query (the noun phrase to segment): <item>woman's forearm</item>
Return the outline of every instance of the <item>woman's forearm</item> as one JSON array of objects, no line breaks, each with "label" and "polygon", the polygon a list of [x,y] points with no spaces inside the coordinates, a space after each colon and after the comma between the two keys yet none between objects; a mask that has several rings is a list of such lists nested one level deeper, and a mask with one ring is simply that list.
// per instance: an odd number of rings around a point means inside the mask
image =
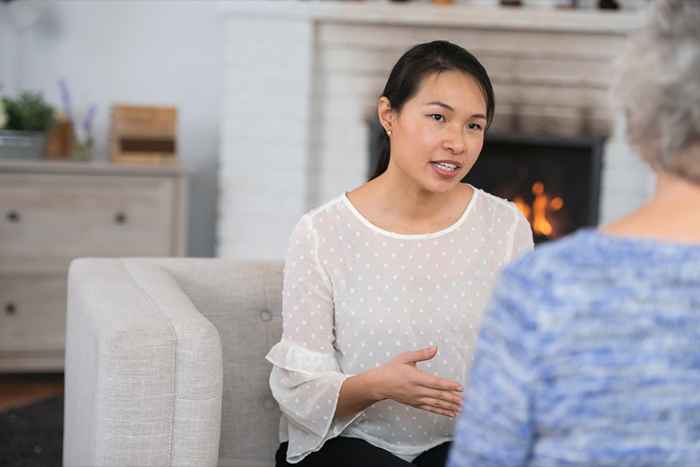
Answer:
[{"label": "woman's forearm", "polygon": [[380,387],[381,380],[378,373],[372,370],[346,378],[341,387],[336,408],[335,417],[346,417],[354,415],[364,410],[373,404],[385,398],[382,394]]}]

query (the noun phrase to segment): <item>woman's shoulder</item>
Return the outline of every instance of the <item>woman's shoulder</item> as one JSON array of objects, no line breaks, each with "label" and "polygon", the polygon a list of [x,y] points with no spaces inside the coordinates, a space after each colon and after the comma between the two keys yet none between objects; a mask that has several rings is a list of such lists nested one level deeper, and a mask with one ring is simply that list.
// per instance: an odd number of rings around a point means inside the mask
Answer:
[{"label": "woman's shoulder", "polygon": [[650,257],[664,254],[663,246],[656,243],[613,237],[588,226],[559,239],[540,244],[534,251],[522,257],[507,268],[510,272],[540,279],[546,277],[552,280],[562,279],[568,276],[585,276],[593,274],[597,277],[604,275],[614,275],[621,270],[640,267],[649,262]]},{"label": "woman's shoulder", "polygon": [[538,268],[556,265],[560,268],[566,266],[577,269],[588,266],[598,268],[606,266],[614,267],[629,267],[638,265],[695,261],[700,260],[700,245],[685,244],[668,242],[650,238],[622,236],[610,234],[593,227],[586,227],[555,241],[548,242],[538,247],[536,251],[524,258],[525,263],[522,267]]},{"label": "woman's shoulder", "polygon": [[306,234],[313,232],[317,234],[320,231],[339,230],[342,225],[346,225],[345,219],[347,208],[345,207],[344,194],[341,194],[306,212],[299,218],[292,230],[292,236]]},{"label": "woman's shoulder", "polygon": [[308,215],[315,217],[322,215],[328,215],[342,210],[344,206],[345,202],[345,195],[346,194],[342,193],[324,202],[317,207],[307,212],[307,216]]},{"label": "woman's shoulder", "polygon": [[330,238],[337,234],[342,235],[341,226],[347,224],[343,222],[342,205],[342,195],[327,202],[304,213],[293,226],[289,235],[288,249],[295,248],[310,248],[317,249],[323,240]]},{"label": "woman's shoulder", "polygon": [[309,210],[302,215],[297,224],[311,223],[312,225],[320,220],[330,219],[335,218],[337,221],[337,218],[344,208],[344,195],[341,194]]},{"label": "woman's shoulder", "polygon": [[527,220],[517,207],[516,204],[509,200],[475,187],[473,187],[476,204],[475,208],[483,213],[488,213],[497,221],[504,223],[522,222],[527,223]]}]

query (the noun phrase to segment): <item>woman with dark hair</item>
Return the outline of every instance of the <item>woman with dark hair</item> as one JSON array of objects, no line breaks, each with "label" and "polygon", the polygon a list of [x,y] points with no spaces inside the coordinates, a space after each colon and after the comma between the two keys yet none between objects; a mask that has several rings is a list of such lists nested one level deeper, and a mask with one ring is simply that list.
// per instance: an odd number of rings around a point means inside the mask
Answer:
[{"label": "woman with dark hair", "polygon": [[656,193],[648,203],[622,219],[599,229],[587,229],[544,247],[506,268],[495,290],[482,327],[471,377],[449,462],[450,467],[527,467],[544,466],[687,467],[700,465],[700,173],[700,0],[658,0],[647,25],[630,41],[614,94],[626,119],[628,140],[657,174]]},{"label": "woman with dark hair", "polygon": [[384,156],[374,177],[364,185],[304,215],[292,233],[284,271],[282,340],[266,356],[273,366],[269,384],[282,412],[277,466],[422,466],[441,467],[445,463],[453,428],[453,418],[460,410],[462,389],[482,311],[501,267],[533,246],[530,225],[512,204],[461,182],[478,157],[494,113],[494,95],[488,75],[476,58],[459,46],[441,40],[412,47],[394,66],[378,104],[378,118],[386,133]]}]

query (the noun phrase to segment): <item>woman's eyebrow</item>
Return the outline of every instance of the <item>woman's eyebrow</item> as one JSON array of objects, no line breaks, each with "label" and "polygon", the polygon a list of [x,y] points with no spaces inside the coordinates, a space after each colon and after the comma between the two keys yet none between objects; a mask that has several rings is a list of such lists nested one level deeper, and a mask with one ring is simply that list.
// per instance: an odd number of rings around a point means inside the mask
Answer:
[{"label": "woman's eyebrow", "polygon": [[454,112],[454,108],[447,104],[440,101],[432,101],[425,104],[426,105],[436,105],[444,108]]},{"label": "woman's eyebrow", "polygon": [[[443,102],[439,101],[432,101],[425,104],[426,105],[436,105],[451,111],[454,112],[455,110],[453,107]],[[485,115],[480,113],[476,113],[471,115],[470,118],[478,118],[486,120],[486,116]]]}]

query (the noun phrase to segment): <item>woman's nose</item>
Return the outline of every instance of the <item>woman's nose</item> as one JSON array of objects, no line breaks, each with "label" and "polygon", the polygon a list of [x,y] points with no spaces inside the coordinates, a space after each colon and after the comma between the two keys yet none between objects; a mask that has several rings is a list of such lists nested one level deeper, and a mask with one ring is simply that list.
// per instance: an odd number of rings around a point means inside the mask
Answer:
[{"label": "woman's nose", "polygon": [[458,154],[463,152],[465,147],[464,137],[464,133],[461,128],[456,128],[452,125],[447,131],[443,144],[445,148],[453,153]]}]

